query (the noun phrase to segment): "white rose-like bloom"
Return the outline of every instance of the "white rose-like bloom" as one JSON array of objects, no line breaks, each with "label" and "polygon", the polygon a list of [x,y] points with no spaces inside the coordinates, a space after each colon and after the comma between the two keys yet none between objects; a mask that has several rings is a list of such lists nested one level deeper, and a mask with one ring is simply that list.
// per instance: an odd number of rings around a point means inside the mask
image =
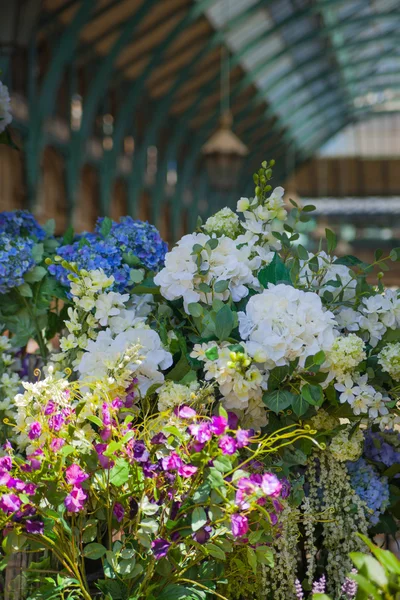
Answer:
[{"label": "white rose-like bloom", "polygon": [[361,315],[359,321],[360,329],[366,333],[364,334],[374,348],[382,338],[388,329],[395,329],[400,327],[400,299],[397,291],[393,290],[386,290],[384,294],[379,294],[363,299],[359,308]]},{"label": "white rose-like bloom", "polygon": [[239,312],[239,329],[242,339],[247,340],[246,349],[257,361],[266,363],[269,368],[276,366],[283,366],[298,358],[300,367],[304,366],[306,358],[313,355],[322,350],[327,351],[331,348],[335,338],[334,328],[336,324],[333,313],[324,310],[319,296],[312,292],[305,292],[283,284],[275,285],[269,284],[268,288],[260,294],[252,296],[247,305],[246,312]]},{"label": "white rose-like bloom", "polygon": [[7,86],[5,86],[0,80],[0,132],[1,134],[12,121],[11,109],[11,105],[10,98]]},{"label": "white rose-like bloom", "polygon": [[400,381],[400,342],[395,343],[390,343],[385,346],[381,351],[378,356],[378,362],[382,367],[383,371],[387,372],[391,376],[393,380]]},{"label": "white rose-like bloom", "polygon": [[[326,252],[322,251],[316,254],[309,253],[309,260],[315,256],[318,258],[319,271],[317,273],[313,272],[306,261],[300,261],[299,283],[305,286],[314,288],[316,292],[322,296],[327,291],[331,292],[335,298],[340,296],[343,300],[347,301],[354,298],[357,281],[350,275],[350,270],[347,266],[333,263],[338,257],[328,255]],[[328,284],[331,281],[337,281],[337,275],[340,279],[342,284],[339,288]]]},{"label": "white rose-like bloom", "polygon": [[[200,267],[196,264],[197,255],[193,253],[193,247],[197,244],[203,246],[212,238],[202,233],[185,235],[171,252],[167,253],[165,260],[165,266],[154,278],[155,283],[160,286],[161,293],[168,301],[183,298],[185,311],[188,312],[188,304],[200,301],[211,304],[214,298],[226,300],[231,293],[233,301],[238,301],[248,295],[248,285],[259,288],[259,282],[253,274],[260,268],[262,261],[258,255],[251,258],[252,250],[247,244],[238,248],[238,242],[224,236],[219,237],[217,247],[209,253],[204,249],[201,253],[202,263]],[[223,293],[211,295],[199,291],[198,286],[202,281],[211,285],[218,281],[229,281],[229,289]],[[207,274],[202,277],[198,272],[207,270]]]},{"label": "white rose-like bloom", "polygon": [[138,380],[138,387],[142,395],[145,395],[151,385],[155,383],[163,383],[164,377],[161,371],[172,365],[172,355],[163,349],[159,335],[153,330],[139,326],[128,330],[113,337],[110,329],[100,332],[96,340],[89,341],[77,369],[80,375],[80,379],[87,380],[103,380],[107,377],[110,368],[115,368],[115,364],[128,348],[136,344],[140,347],[141,364],[133,363],[129,366],[131,372]]}]

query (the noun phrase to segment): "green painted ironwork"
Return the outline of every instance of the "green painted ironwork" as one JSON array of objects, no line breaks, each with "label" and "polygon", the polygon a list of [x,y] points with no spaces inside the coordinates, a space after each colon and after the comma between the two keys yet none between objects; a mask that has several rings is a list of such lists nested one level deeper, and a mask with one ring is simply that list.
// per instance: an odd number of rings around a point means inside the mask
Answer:
[{"label": "green painted ironwork", "polygon": [[34,97],[29,97],[29,115],[30,123],[28,137],[26,143],[26,175],[29,206],[33,209],[40,173],[40,160],[43,147],[43,140],[41,133],[45,117],[51,115],[55,103],[56,93],[62,79],[64,68],[72,57],[80,30],[87,21],[93,8],[93,2],[89,0],[84,0],[69,26],[64,31],[58,44],[43,82],[38,98]]}]

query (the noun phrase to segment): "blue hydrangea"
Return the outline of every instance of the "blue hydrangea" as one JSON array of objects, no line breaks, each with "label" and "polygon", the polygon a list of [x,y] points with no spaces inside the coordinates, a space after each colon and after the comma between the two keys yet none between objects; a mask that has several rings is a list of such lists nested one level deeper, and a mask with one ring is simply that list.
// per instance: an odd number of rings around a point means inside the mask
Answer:
[{"label": "blue hydrangea", "polygon": [[376,462],[382,463],[388,468],[395,464],[400,463],[400,454],[389,442],[391,437],[395,440],[399,441],[400,437],[400,434],[393,432],[388,432],[384,434],[377,432],[373,432],[370,430],[366,432],[364,446],[364,453],[367,459]]},{"label": "blue hydrangea", "polygon": [[380,517],[389,505],[389,486],[387,477],[381,477],[376,469],[363,458],[360,458],[357,462],[347,462],[347,469],[350,475],[350,479],[352,487],[360,498],[367,504],[368,508],[372,511],[369,516],[370,525],[376,525],[379,521]]},{"label": "blue hydrangea", "polygon": [[[134,220],[131,216],[126,216],[121,218],[119,223],[113,222],[110,233],[107,237],[107,241],[111,241],[119,248],[122,253],[132,253],[139,258],[143,265],[148,269],[154,271],[160,270],[164,264],[165,255],[167,251],[167,245],[162,239],[158,231],[154,225],[138,220]],[[96,227],[96,232],[100,234],[103,219],[99,218]]]},{"label": "blue hydrangea", "polygon": [[1,233],[0,238],[0,293],[4,294],[10,291],[11,288],[18,286],[24,283],[24,274],[36,265],[32,255],[32,249],[35,242],[31,239],[18,236],[15,237],[6,233]]},{"label": "blue hydrangea", "polygon": [[0,213],[0,232],[5,233],[11,236],[20,236],[26,238],[32,238],[36,241],[42,241],[46,236],[46,232],[37,222],[33,215],[27,211],[19,210],[7,211]]},{"label": "blue hydrangea", "polygon": [[[78,237],[73,243],[59,247],[56,251],[61,257],[69,262],[74,262],[80,268],[90,270],[102,268],[107,275],[113,275],[115,279],[114,289],[121,292],[128,287],[130,279],[130,267],[125,260],[124,255],[132,254],[138,258],[143,266],[152,271],[158,271],[163,265],[167,247],[166,243],[162,240],[156,228],[148,223],[136,221],[130,217],[123,217],[119,223],[113,222],[110,230],[105,237],[102,233],[101,228],[103,219],[99,219],[94,233],[90,233]],[[68,271],[59,264],[54,264],[49,267],[49,271],[65,286],[69,287]]]}]

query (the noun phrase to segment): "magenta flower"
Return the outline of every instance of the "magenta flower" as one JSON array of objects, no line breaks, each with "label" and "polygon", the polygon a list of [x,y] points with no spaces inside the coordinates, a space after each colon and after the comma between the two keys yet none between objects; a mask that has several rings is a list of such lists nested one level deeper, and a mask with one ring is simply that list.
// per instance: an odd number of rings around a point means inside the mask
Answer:
[{"label": "magenta flower", "polygon": [[198,442],[203,443],[207,442],[211,439],[212,435],[209,424],[206,421],[201,423],[188,426],[190,432]]},{"label": "magenta flower", "polygon": [[7,486],[8,488],[9,481],[12,480],[12,479],[8,471],[1,469],[0,470],[0,486]]},{"label": "magenta flower", "polygon": [[0,458],[0,469],[3,469],[7,471],[10,471],[12,467],[12,460],[10,456],[3,456],[1,457]]},{"label": "magenta flower", "polygon": [[192,465],[183,465],[179,467],[178,468],[178,474],[184,478],[188,478],[192,476],[197,472],[198,468]]},{"label": "magenta flower", "polygon": [[248,520],[246,516],[239,514],[232,514],[231,517],[231,528],[232,532],[235,537],[241,537],[245,535],[249,529]]},{"label": "magenta flower", "polygon": [[203,544],[207,542],[210,538],[212,530],[213,529],[209,526],[205,526],[192,534],[192,538],[196,540],[198,543]]},{"label": "magenta flower", "polygon": [[282,487],[281,494],[282,499],[287,499],[290,494],[291,489],[291,485],[289,481],[286,477],[283,477],[281,480]]},{"label": "magenta flower", "polygon": [[54,431],[59,432],[62,428],[65,422],[65,418],[62,414],[58,413],[50,417],[48,423],[49,421],[49,426],[52,431]]},{"label": "magenta flower", "polygon": [[150,455],[146,447],[144,442],[141,440],[136,440],[133,444],[133,460],[137,461],[138,462],[147,462],[149,458]]},{"label": "magenta flower", "polygon": [[53,452],[57,452],[62,448],[65,443],[65,441],[61,438],[53,438],[50,443],[50,448]]},{"label": "magenta flower", "polygon": [[182,461],[180,457],[177,453],[173,451],[169,456],[162,458],[161,462],[163,470],[169,471],[178,469],[183,465]]},{"label": "magenta flower", "polygon": [[34,495],[36,491],[37,487],[34,483],[28,482],[29,483],[25,483],[24,489],[24,493],[28,495]]},{"label": "magenta flower", "polygon": [[231,455],[235,453],[237,448],[237,446],[236,442],[234,438],[228,435],[224,435],[219,441],[218,445],[222,451],[223,454]]},{"label": "magenta flower", "polygon": [[228,427],[228,421],[225,417],[221,416],[213,416],[211,420],[211,423],[210,428],[213,434],[217,436],[223,435],[227,429]]},{"label": "magenta flower", "polygon": [[162,538],[158,538],[151,543],[151,547],[153,551],[153,553],[156,559],[160,559],[166,556],[168,552],[169,548],[171,544],[169,542]]},{"label": "magenta flower", "polygon": [[181,406],[174,409],[174,413],[180,418],[183,419],[189,419],[194,418],[197,414],[195,410],[186,405]]},{"label": "magenta flower", "polygon": [[228,413],[228,425],[231,430],[236,430],[237,428],[238,423],[239,419],[237,415],[234,413],[230,411]]},{"label": "magenta flower", "polygon": [[89,478],[89,475],[82,470],[77,464],[73,464],[66,469],[66,479],[68,483],[74,486],[81,484],[84,481]]},{"label": "magenta flower", "polygon": [[120,398],[117,397],[112,401],[111,406],[114,410],[119,410],[123,405],[123,403]]},{"label": "magenta flower", "polygon": [[33,440],[39,438],[41,434],[42,430],[41,424],[40,423],[36,421],[31,424],[29,430],[28,436],[30,440]]},{"label": "magenta flower", "polygon": [[0,509],[7,514],[12,513],[18,511],[22,503],[19,497],[12,493],[10,494],[4,494],[0,499]]},{"label": "magenta flower", "polygon": [[282,489],[282,485],[280,481],[277,476],[271,473],[267,473],[263,475],[261,487],[266,496],[278,497]]},{"label": "magenta flower", "polygon": [[102,419],[104,427],[107,428],[112,425],[112,420],[110,411],[109,407],[107,403],[103,403],[102,408]]},{"label": "magenta flower", "polygon": [[84,504],[88,496],[86,492],[82,488],[78,487],[74,487],[70,493],[67,496],[64,501],[64,503],[68,511],[73,513],[80,512],[84,508]]},{"label": "magenta flower", "polygon": [[118,522],[120,522],[122,521],[124,517],[125,511],[123,507],[120,503],[116,502],[114,505],[113,510],[113,512]]},{"label": "magenta flower", "polygon": [[159,432],[159,433],[153,436],[151,440],[151,443],[154,445],[163,445],[166,443],[167,439],[167,437],[161,432]]},{"label": "magenta flower", "polygon": [[239,429],[236,433],[236,440],[238,448],[242,448],[248,445],[249,445],[251,437],[255,436],[254,435],[254,431],[252,430],[245,430]]},{"label": "magenta flower", "polygon": [[114,466],[115,462],[108,457],[104,456],[103,452],[107,449],[107,444],[95,444],[95,449],[98,455],[99,462],[102,468],[105,469],[110,469]]},{"label": "magenta flower", "polygon": [[44,523],[40,521],[38,521],[26,520],[25,524],[27,532],[32,534],[39,535],[43,535],[44,531]]},{"label": "magenta flower", "polygon": [[102,429],[99,434],[101,438],[104,441],[106,441],[111,437],[112,433],[112,429],[109,427],[105,427],[107,428]]},{"label": "magenta flower", "polygon": [[49,401],[46,406],[44,410],[44,414],[47,416],[48,416],[54,413],[56,409],[56,405],[53,401]]}]

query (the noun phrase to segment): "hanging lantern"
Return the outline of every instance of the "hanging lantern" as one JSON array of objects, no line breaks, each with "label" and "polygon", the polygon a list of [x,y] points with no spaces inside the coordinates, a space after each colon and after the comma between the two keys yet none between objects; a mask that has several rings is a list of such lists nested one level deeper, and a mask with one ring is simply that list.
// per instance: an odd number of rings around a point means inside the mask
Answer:
[{"label": "hanging lantern", "polygon": [[237,185],[244,157],[248,154],[248,149],[240,140],[232,130],[232,117],[230,111],[226,111],[221,115],[220,126],[218,129],[205,144],[202,149],[209,180],[211,185],[215,188],[222,191],[228,191],[234,189]]}]

